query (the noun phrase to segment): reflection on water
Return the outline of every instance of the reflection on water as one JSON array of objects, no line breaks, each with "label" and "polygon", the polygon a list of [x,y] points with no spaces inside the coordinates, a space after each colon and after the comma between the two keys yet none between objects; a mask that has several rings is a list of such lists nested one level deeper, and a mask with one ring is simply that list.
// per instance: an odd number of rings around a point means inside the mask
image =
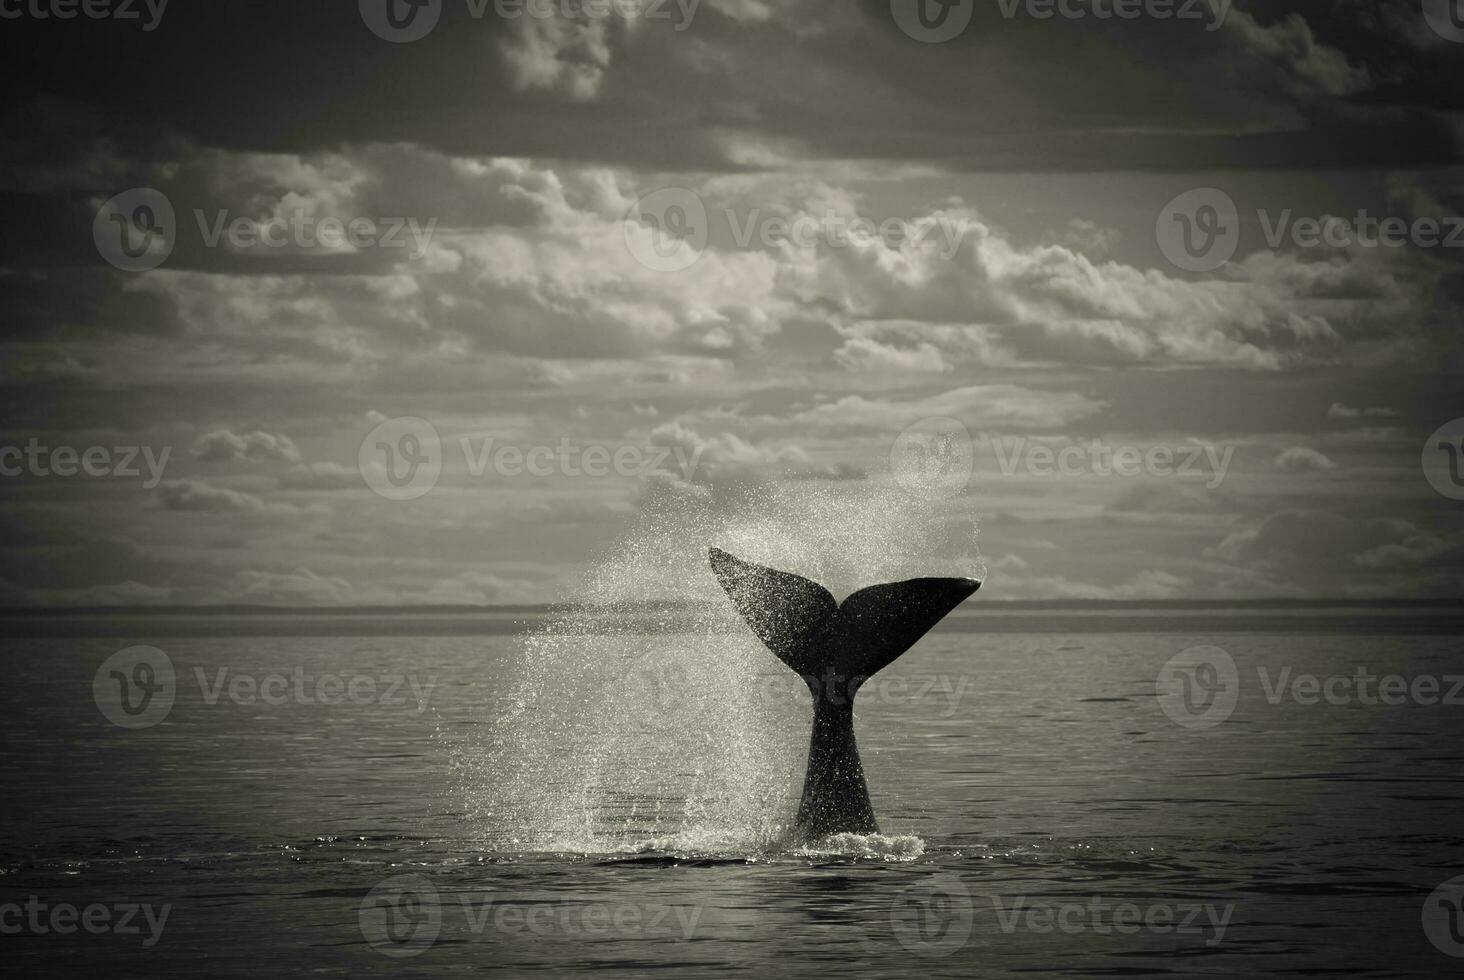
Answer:
[{"label": "reflection on water", "polygon": [[[1447,975],[1453,893],[1429,894],[1464,871],[1458,824],[1464,705],[1299,700],[1279,676],[1448,676],[1459,673],[1453,637],[1226,632],[935,633],[860,696],[857,732],[884,838],[848,838],[792,853],[778,843],[798,794],[808,709],[768,654],[732,648],[708,666],[703,648],[675,637],[606,637],[584,675],[530,688],[510,636],[170,636],[139,631],[109,637],[7,640],[0,769],[9,799],[0,819],[0,901],[37,915],[4,940],[11,972],[51,975],[439,975],[470,971],[723,975],[741,969],[786,976],[1023,975],[1035,973]],[[163,649],[178,674],[174,699],[161,723],[130,731],[108,722],[93,699],[93,673],[118,649],[146,642]],[[1237,664],[1237,708],[1213,728],[1183,728],[1160,710],[1155,676],[1178,651],[1207,642],[1225,648]],[[140,932],[92,931],[49,917],[56,907],[105,907],[114,925],[131,905]],[[170,909],[152,945],[143,909]]]}]

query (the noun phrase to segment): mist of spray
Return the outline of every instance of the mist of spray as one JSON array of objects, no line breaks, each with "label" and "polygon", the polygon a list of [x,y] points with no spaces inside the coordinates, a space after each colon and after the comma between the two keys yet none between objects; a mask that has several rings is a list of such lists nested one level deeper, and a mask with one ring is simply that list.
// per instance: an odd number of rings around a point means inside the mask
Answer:
[{"label": "mist of spray", "polygon": [[972,518],[959,516],[960,502],[934,500],[866,483],[831,484],[806,481],[740,488],[733,495],[677,482],[648,487],[640,516],[618,549],[589,570],[579,604],[523,636],[516,653],[517,682],[487,726],[488,739],[460,757],[470,818],[483,829],[486,845],[495,850],[595,853],[635,850],[744,854],[778,847],[792,822],[803,773],[812,708],[807,688],[754,638],[724,595],[707,565],[707,547],[721,547],[745,559],[810,577],[840,598],[871,583],[934,575],[982,575]]}]

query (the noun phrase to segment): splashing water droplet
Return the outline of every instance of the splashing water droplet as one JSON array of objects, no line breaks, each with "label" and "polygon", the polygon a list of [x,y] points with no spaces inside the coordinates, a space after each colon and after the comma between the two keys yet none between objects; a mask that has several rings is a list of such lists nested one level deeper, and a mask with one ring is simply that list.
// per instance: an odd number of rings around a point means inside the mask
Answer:
[{"label": "splashing water droplet", "polygon": [[[654,849],[680,853],[756,855],[779,849],[793,818],[805,764],[811,709],[807,688],[752,636],[717,584],[706,562],[709,545],[819,581],[839,599],[868,584],[922,576],[983,574],[968,501],[930,499],[868,484],[828,485],[810,482],[747,487],[732,496],[682,484],[649,488],[638,521],[616,551],[589,571],[580,601],[521,637],[513,665],[517,683],[492,705],[483,743],[459,747],[456,755],[468,812],[490,850],[619,854]],[[831,842],[832,853],[901,858],[919,856],[919,839],[875,837],[855,844]]]}]

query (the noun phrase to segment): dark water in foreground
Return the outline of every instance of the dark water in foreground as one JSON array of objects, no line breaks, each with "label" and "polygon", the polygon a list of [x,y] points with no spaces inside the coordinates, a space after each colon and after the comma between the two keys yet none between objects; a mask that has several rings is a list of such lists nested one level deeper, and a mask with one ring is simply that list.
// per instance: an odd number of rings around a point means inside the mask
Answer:
[{"label": "dark water in foreground", "polygon": [[[111,635],[0,640],[10,679],[0,694],[0,774],[7,797],[0,828],[0,927],[8,976],[444,976],[492,973],[748,976],[1290,975],[1445,976],[1464,962],[1463,885],[1434,891],[1463,872],[1464,687],[1448,696],[1463,668],[1457,636],[1291,631],[1280,617],[1236,631],[1081,632],[933,633],[860,696],[857,729],[883,838],[840,840],[812,853],[706,824],[693,799],[585,791],[598,851],[524,852],[520,828],[500,819],[473,752],[503,708],[517,646],[510,635],[324,635],[312,624],[293,635],[185,636],[190,630],[133,623]],[[135,716],[120,710],[121,684],[103,669],[98,707],[93,680],[108,657],[136,643],[162,648],[176,672],[175,698],[158,720],[161,693]],[[1221,647],[1235,663],[1233,712],[1224,704],[1225,675],[1194,673],[1192,702],[1155,683],[1169,658],[1201,643]],[[628,730],[661,747],[691,736],[630,704]],[[145,704],[134,685],[162,682],[121,661],[134,710]],[[791,811],[797,784],[765,804],[773,823]],[[699,778],[670,764],[659,774],[664,787]],[[548,755],[599,751],[567,740]],[[706,753],[687,751],[687,769],[705,765]],[[623,694],[586,690],[585,702]]]}]

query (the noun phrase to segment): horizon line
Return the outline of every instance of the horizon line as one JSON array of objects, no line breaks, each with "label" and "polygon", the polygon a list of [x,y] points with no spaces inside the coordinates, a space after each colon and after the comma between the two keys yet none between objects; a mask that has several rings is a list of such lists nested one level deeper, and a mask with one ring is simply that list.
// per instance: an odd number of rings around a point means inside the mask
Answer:
[{"label": "horizon line", "polygon": [[[45,606],[0,606],[0,618],[117,615],[125,616],[284,615],[433,615],[514,614],[544,615],[568,612],[630,613],[690,611],[705,603],[667,599],[601,603],[566,601],[547,603],[489,604],[399,604],[332,606],[240,604]],[[979,615],[979,609],[1117,610],[1124,609],[1351,609],[1384,607],[1400,609],[1464,609],[1464,598],[1384,598],[1368,599],[1327,597],[1305,598],[1256,597],[1213,599],[1048,599],[992,600],[957,608],[951,615]]]}]

